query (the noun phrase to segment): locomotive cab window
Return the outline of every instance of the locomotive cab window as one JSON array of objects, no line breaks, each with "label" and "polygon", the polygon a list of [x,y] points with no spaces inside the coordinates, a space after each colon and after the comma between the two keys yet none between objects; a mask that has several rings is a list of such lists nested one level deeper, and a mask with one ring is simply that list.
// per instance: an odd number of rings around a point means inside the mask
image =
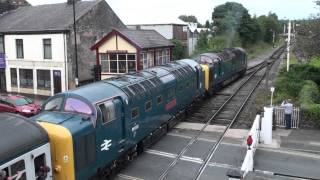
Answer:
[{"label": "locomotive cab window", "polygon": [[102,121],[104,124],[114,120],[116,119],[116,113],[114,103],[111,101],[106,101],[108,102],[104,102],[104,103],[99,105],[100,111],[101,109],[102,117]]},{"label": "locomotive cab window", "polygon": [[92,115],[93,113],[89,105],[86,103],[78,99],[72,98],[68,98],[66,101],[64,110],[68,112],[81,113],[81,114]]},{"label": "locomotive cab window", "polygon": [[45,105],[44,110],[49,111],[59,111],[61,109],[61,105],[63,100],[63,97],[57,97],[59,98],[55,98],[51,100],[47,103]]},{"label": "locomotive cab window", "polygon": [[134,107],[131,111],[131,116],[132,120],[138,118],[139,116],[139,109],[137,106],[135,109]]}]

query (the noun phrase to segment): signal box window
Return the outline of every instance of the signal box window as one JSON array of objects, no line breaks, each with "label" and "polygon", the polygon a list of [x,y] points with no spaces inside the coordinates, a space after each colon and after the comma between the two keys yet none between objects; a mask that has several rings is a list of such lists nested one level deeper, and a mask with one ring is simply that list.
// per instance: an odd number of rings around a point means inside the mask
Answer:
[{"label": "signal box window", "polygon": [[101,109],[102,117],[102,122],[105,123],[109,122],[116,119],[116,114],[114,105],[112,101],[108,101],[104,103],[99,105],[100,111]]},{"label": "signal box window", "polygon": [[162,102],[162,96],[158,96],[157,99],[157,105],[160,105]]},{"label": "signal box window", "polygon": [[153,102],[149,101],[145,103],[145,110],[146,112],[151,110],[152,108],[152,103]]},{"label": "signal box window", "polygon": [[135,108],[133,108],[131,112],[131,118],[134,119],[138,118],[139,116],[139,108],[137,107]]}]

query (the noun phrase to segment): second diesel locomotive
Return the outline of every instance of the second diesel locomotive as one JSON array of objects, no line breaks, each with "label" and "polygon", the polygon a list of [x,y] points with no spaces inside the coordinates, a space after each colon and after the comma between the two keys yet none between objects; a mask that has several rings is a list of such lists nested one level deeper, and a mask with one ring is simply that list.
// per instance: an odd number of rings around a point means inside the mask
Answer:
[{"label": "second diesel locomotive", "polygon": [[[232,48],[219,53],[206,53],[201,55],[198,61],[187,59],[176,61],[163,66],[158,66],[132,74],[119,76],[108,80],[104,80],[53,96],[44,103],[41,113],[33,118],[48,134],[50,143],[53,179],[87,179],[95,175],[102,175],[106,174],[121,161],[129,159],[141,152],[146,145],[151,143],[177,123],[174,117],[188,107],[192,102],[206,94],[210,94],[245,73],[247,64],[245,52],[238,48]],[[9,159],[4,163],[10,166]],[[2,163],[1,168],[5,168]]]}]

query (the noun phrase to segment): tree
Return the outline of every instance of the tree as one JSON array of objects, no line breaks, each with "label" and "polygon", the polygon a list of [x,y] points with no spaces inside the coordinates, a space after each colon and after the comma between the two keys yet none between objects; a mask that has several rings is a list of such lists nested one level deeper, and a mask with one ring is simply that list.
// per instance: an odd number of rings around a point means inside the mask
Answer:
[{"label": "tree", "polygon": [[201,32],[199,35],[198,42],[197,40],[196,50],[199,52],[204,51],[208,49],[208,33],[206,32]]},{"label": "tree", "polygon": [[217,26],[217,31],[218,35],[226,36],[226,42],[227,47],[233,46],[237,40],[236,38],[240,38],[242,46],[246,46],[250,44],[254,43],[261,39],[262,35],[261,29],[257,19],[251,17],[246,8],[242,6],[243,5],[238,3],[232,2],[228,2],[222,5],[221,5],[214,8],[214,12],[212,14],[212,19],[216,28]]},{"label": "tree", "polygon": [[208,19],[205,23],[205,26],[203,27],[207,28],[211,28],[211,26],[209,21]]},{"label": "tree", "polygon": [[198,22],[197,18],[193,15],[180,15],[179,18],[180,19],[185,22],[187,22],[198,23]]},{"label": "tree", "polygon": [[212,19],[214,23],[213,25],[217,27],[218,33],[220,33],[227,32],[232,33],[237,31],[241,22],[242,17],[247,14],[248,14],[248,10],[241,5],[241,4],[233,2],[228,2],[226,3],[218,6],[214,8],[214,10],[212,14]]},{"label": "tree", "polygon": [[275,33],[275,37],[277,40],[278,34],[280,34],[282,30],[282,29],[281,25],[278,19],[278,16],[274,13],[269,12],[268,16],[263,15],[258,18],[258,21],[261,28],[262,34],[262,38],[265,42],[270,43],[272,43],[273,39],[273,33]]},{"label": "tree", "polygon": [[239,30],[239,36],[241,40],[241,44],[245,47],[246,47],[250,44],[253,44],[260,40],[262,35],[261,29],[259,25],[258,20],[255,18],[250,18],[250,16],[246,15],[242,18],[242,19]]},{"label": "tree", "polygon": [[177,39],[173,39],[170,41],[174,44],[173,53],[172,51],[173,60],[183,59],[185,56],[185,50],[182,43],[178,40]]},{"label": "tree", "polygon": [[[320,34],[319,30],[320,28],[320,17],[319,15],[307,20],[303,20],[295,22],[295,24],[299,24],[300,25],[295,27],[296,31],[296,36],[297,42],[296,44],[301,51],[302,49],[303,55],[304,57],[308,58],[314,56],[319,56],[320,54],[319,50],[320,48]],[[318,0],[314,3],[318,6],[320,6],[320,0]]]},{"label": "tree", "polygon": [[197,23],[197,27],[200,28],[204,27],[203,26],[202,24],[198,22],[197,18],[193,15],[180,15],[178,18],[185,22],[190,23],[188,22],[193,23]]}]

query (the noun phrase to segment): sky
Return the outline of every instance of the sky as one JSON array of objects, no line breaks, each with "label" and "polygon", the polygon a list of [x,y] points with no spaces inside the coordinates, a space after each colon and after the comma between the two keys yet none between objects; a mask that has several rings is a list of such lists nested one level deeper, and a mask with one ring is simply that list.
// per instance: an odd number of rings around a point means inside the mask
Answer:
[{"label": "sky", "polygon": [[[206,20],[210,20],[213,9],[216,5],[224,4],[227,0],[106,0],[107,2],[125,24],[148,24],[156,22],[171,23],[175,21],[179,15],[195,15],[200,23],[205,23]],[[309,15],[319,13],[320,9],[315,7],[314,0],[230,0],[228,1],[238,2],[248,9],[250,14],[259,16],[262,15],[267,15],[270,11],[275,13],[282,19],[305,19],[311,16]],[[33,5],[38,5],[45,4],[66,2],[68,0],[26,0]]]}]

